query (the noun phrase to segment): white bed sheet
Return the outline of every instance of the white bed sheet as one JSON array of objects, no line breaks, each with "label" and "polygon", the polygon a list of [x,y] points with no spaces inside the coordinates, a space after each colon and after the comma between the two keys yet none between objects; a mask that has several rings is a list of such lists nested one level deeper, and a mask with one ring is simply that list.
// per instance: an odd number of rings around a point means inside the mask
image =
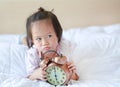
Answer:
[{"label": "white bed sheet", "polygon": [[[103,26],[93,26],[83,29],[77,28],[65,31],[63,37],[72,42],[75,44],[74,52],[73,57],[74,55],[73,61],[75,62],[78,72],[80,76],[80,80],[76,82],[75,80],[71,85],[65,86],[64,87],[120,87],[120,24],[115,24],[117,25]],[[26,46],[19,44],[4,42],[4,41],[0,43],[0,87],[55,87],[45,82],[39,81],[32,81],[26,78],[26,69],[25,67],[24,58],[27,48]],[[62,87],[64,86],[56,86],[58,87]],[[66,53],[68,49],[66,49]],[[20,38],[19,36],[18,40]]]},{"label": "white bed sheet", "polygon": [[[0,87],[56,87],[54,86],[53,86],[45,82],[39,81],[32,81],[28,79],[20,77],[16,77],[8,75],[2,74],[4,75],[0,74],[0,83],[1,81]],[[59,87],[120,87],[120,80],[118,79],[114,80],[110,79],[111,80],[83,80],[76,82],[73,84],[66,86],[56,86]]]}]

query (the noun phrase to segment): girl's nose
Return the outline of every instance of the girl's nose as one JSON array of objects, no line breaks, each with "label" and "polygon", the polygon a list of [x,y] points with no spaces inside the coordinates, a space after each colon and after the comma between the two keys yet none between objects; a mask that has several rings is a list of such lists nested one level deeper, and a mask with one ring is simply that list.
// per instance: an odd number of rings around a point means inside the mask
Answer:
[{"label": "girl's nose", "polygon": [[49,44],[47,40],[48,39],[42,39],[42,45],[45,46],[43,45],[48,45]]}]

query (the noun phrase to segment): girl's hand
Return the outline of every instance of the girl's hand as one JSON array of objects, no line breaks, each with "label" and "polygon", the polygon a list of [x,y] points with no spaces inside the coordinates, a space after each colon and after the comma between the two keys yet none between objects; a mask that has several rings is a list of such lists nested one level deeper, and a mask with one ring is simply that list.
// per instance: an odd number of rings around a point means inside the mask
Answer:
[{"label": "girl's hand", "polygon": [[67,63],[69,71],[73,72],[72,73],[71,79],[76,80],[80,79],[79,78],[79,77],[76,72],[76,68],[73,62],[69,62]]},{"label": "girl's hand", "polygon": [[39,80],[46,81],[47,80],[46,75],[46,66],[38,68],[29,76],[29,79],[34,80]]},{"label": "girl's hand", "polygon": [[69,71],[73,71],[71,72],[76,73],[76,68],[73,62],[67,62],[68,67]]}]

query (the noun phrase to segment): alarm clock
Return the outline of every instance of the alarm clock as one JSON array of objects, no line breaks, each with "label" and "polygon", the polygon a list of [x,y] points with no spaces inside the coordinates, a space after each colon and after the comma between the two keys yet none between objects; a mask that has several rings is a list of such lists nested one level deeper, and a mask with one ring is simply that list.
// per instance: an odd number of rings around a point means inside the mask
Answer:
[{"label": "alarm clock", "polygon": [[70,80],[71,76],[72,76],[72,72],[70,71],[69,70],[67,64],[67,59],[65,55],[64,57],[61,53],[60,56],[56,51],[52,50],[50,50],[42,54],[42,61],[40,62],[40,66],[44,66],[45,63],[47,66],[46,73],[47,71],[47,82],[51,84],[56,86],[59,85],[67,85]]}]

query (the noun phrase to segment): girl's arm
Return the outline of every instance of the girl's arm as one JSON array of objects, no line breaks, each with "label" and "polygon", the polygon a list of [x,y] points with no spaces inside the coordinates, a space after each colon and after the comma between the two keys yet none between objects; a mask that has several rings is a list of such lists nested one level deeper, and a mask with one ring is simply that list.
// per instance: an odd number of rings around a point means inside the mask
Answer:
[{"label": "girl's arm", "polygon": [[31,80],[39,80],[37,79],[41,80],[45,80],[45,75],[46,77],[45,73],[45,70],[43,68],[45,67],[41,68],[39,66],[39,60],[40,60],[37,52],[36,49],[32,48],[30,48],[27,52],[27,53],[25,57],[26,68],[27,74],[27,78],[29,78]]}]

